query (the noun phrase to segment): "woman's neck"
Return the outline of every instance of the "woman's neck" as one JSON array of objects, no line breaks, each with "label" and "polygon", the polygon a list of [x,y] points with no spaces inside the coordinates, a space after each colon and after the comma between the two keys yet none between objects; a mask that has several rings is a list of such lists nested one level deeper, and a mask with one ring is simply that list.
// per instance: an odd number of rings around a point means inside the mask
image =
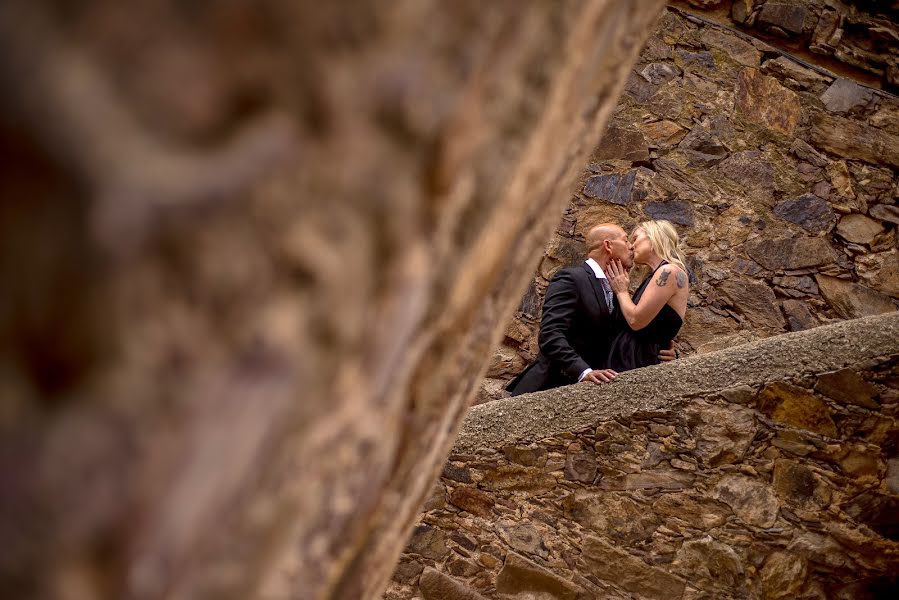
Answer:
[{"label": "woman's neck", "polygon": [[653,254],[646,263],[653,271],[657,269],[665,260],[660,257]]}]

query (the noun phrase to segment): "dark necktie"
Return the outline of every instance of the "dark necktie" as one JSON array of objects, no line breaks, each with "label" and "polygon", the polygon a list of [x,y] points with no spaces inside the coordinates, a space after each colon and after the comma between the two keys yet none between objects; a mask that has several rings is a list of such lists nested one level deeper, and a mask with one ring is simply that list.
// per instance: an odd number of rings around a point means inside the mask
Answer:
[{"label": "dark necktie", "polygon": [[600,283],[603,290],[607,306],[610,311],[613,309],[613,298],[614,296],[606,278],[600,278]]}]

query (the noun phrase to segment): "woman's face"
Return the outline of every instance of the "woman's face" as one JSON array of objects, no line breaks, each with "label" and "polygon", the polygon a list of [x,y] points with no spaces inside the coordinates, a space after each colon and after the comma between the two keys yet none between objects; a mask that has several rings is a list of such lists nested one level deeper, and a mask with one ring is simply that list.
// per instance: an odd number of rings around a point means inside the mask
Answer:
[{"label": "woman's face", "polygon": [[645,232],[642,228],[636,228],[631,235],[631,241],[634,253],[634,262],[641,264],[648,264],[653,251],[652,250],[651,244]]}]

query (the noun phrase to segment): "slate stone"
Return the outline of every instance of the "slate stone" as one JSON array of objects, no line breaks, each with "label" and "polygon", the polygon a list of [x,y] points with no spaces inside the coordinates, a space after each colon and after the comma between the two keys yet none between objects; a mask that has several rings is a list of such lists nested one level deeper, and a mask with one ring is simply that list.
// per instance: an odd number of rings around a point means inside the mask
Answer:
[{"label": "slate stone", "polygon": [[742,185],[747,195],[768,199],[772,196],[774,185],[774,168],[763,156],[760,151],[745,151],[732,154],[717,166],[716,170],[727,178]]},{"label": "slate stone", "polygon": [[708,27],[704,29],[701,38],[702,42],[707,46],[719,49],[730,59],[744,66],[754,67],[758,67],[761,54],[753,45],[736,36],[725,31],[716,28]]},{"label": "slate stone", "polygon": [[899,136],[866,124],[855,119],[850,119],[824,113],[813,116],[809,133],[809,141],[814,145],[845,159],[859,159],[870,163],[887,165],[893,168],[899,168]]},{"label": "slate stone", "polygon": [[800,159],[820,168],[826,167],[830,162],[811,146],[803,140],[796,138],[791,144],[790,151]]},{"label": "slate stone", "polygon": [[814,509],[819,508],[824,501],[829,500],[829,496],[824,489],[819,491],[819,484],[810,468],[806,465],[792,460],[782,459],[776,461],[772,480],[774,488],[778,496],[785,502],[804,508]]},{"label": "slate stone", "polygon": [[849,319],[878,314],[882,314],[895,311],[896,307],[888,296],[853,282],[816,273],[815,277],[822,295],[827,301],[842,318]]},{"label": "slate stone", "polygon": [[494,501],[490,495],[473,487],[461,486],[457,486],[451,490],[448,500],[453,505],[480,517],[488,517],[491,513],[494,505]]},{"label": "slate stone", "polygon": [[539,316],[542,303],[541,296],[537,293],[536,282],[532,280],[521,300],[518,310],[521,313],[535,319]]},{"label": "slate stone", "polygon": [[640,129],[650,146],[658,148],[668,148],[680,142],[688,131],[676,123],[668,120],[662,120],[639,125]]},{"label": "slate stone", "polygon": [[880,234],[884,231],[884,227],[878,222],[864,215],[858,214],[849,214],[842,217],[837,226],[837,232],[841,237],[850,242],[858,244],[870,244]]},{"label": "slate stone", "polygon": [[593,155],[594,160],[625,160],[633,162],[640,161],[647,161],[649,157],[648,146],[641,132],[612,126],[607,129]]},{"label": "slate stone", "polygon": [[446,536],[444,532],[428,525],[420,525],[414,530],[405,552],[417,554],[423,557],[435,560],[439,560],[447,556],[451,552],[446,544]]},{"label": "slate stone", "polygon": [[683,595],[686,585],[683,579],[655,567],[649,566],[641,559],[611,545],[596,536],[585,536],[581,560],[583,570],[641,597],[660,600],[679,598]]},{"label": "slate stone", "polygon": [[811,238],[803,237],[787,237],[789,238],[758,239],[747,242],[745,248],[748,256],[767,269],[777,271],[803,269],[832,263],[835,258],[834,250],[825,239],[818,237]]},{"label": "slate stone", "polygon": [[790,331],[800,331],[813,328],[820,324],[809,309],[807,304],[803,300],[788,299],[783,301],[783,309]]},{"label": "slate stone", "polygon": [[649,540],[661,523],[661,518],[646,510],[646,506],[621,493],[596,493],[585,490],[577,490],[564,499],[563,504],[565,515],[585,527],[600,534],[607,535],[627,543],[636,543]]},{"label": "slate stone", "polygon": [[874,399],[878,394],[877,387],[866,381],[854,369],[844,369],[834,372],[820,375],[814,389],[818,392],[840,402],[870,409],[876,409],[880,406]]},{"label": "slate stone", "polygon": [[635,194],[635,188],[636,174],[634,170],[622,175],[616,174],[594,176],[589,178],[586,183],[583,192],[586,197],[609,201],[615,204],[624,205],[628,204],[640,194]]},{"label": "slate stone", "polygon": [[775,523],[777,518],[780,505],[776,495],[770,486],[751,477],[740,475],[725,475],[712,489],[712,497],[728,505],[741,520],[750,525],[765,528],[771,528]]},{"label": "slate stone", "polygon": [[714,58],[711,53],[706,51],[696,52],[692,52],[680,49],[676,51],[676,59],[679,65],[686,71],[698,71],[708,73],[718,70]]},{"label": "slate stone", "polygon": [[696,448],[692,453],[705,465],[715,467],[725,464],[733,464],[741,461],[755,436],[757,429],[754,412],[748,408],[729,406],[724,408],[702,402],[698,402],[685,413],[692,427],[693,437],[696,441]]},{"label": "slate stone", "polygon": [[890,540],[899,540],[899,496],[883,494],[872,491],[868,491],[841,505],[842,509],[855,520],[866,525],[876,532]]},{"label": "slate stone", "polygon": [[718,286],[718,290],[740,314],[744,315],[748,321],[757,327],[779,331],[784,329],[786,324],[782,315],[778,309],[775,295],[769,286],[757,280],[732,278],[724,281]]},{"label": "slate stone", "polygon": [[756,69],[746,68],[738,75],[736,88],[735,105],[737,113],[746,120],[771,130],[779,132],[787,136],[791,136],[800,122],[802,112],[799,98],[797,94],[781,85],[775,78],[764,75]]},{"label": "slate stone", "polygon": [[564,473],[565,479],[572,481],[578,481],[592,485],[597,473],[596,457],[593,450],[584,448],[580,443],[570,444],[567,452]]},{"label": "slate stone", "polygon": [[813,233],[819,233],[828,231],[836,220],[836,214],[826,201],[813,194],[805,194],[798,197],[782,201],[774,206],[773,212],[777,217],[796,224]]},{"label": "slate stone", "polygon": [[685,226],[693,226],[695,222],[692,205],[686,202],[674,200],[675,201],[655,201],[647,202],[644,206],[644,212],[653,219],[667,220],[673,223]]},{"label": "slate stone", "polygon": [[542,537],[536,527],[529,523],[517,523],[513,521],[504,520],[497,523],[497,531],[500,537],[513,549],[521,553],[538,556],[542,558],[547,558],[549,554]]},{"label": "slate stone", "polygon": [[640,73],[643,78],[654,85],[661,85],[681,75],[680,69],[673,65],[665,63],[652,63],[645,67]]},{"label": "slate stone", "polygon": [[547,452],[545,448],[539,447],[504,446],[502,449],[504,455],[510,462],[526,466],[543,466],[546,462]]},{"label": "slate stone", "polygon": [[759,574],[759,578],[763,592],[762,597],[776,600],[793,598],[797,597],[806,580],[808,573],[806,559],[791,553],[777,551],[769,555]]},{"label": "slate stone", "polygon": [[797,428],[832,437],[836,436],[836,426],[832,417],[832,412],[826,403],[807,390],[787,383],[776,382],[766,386],[759,394],[759,401],[760,409],[774,420]]},{"label": "slate stone", "polygon": [[819,289],[813,278],[808,276],[785,276],[783,277],[777,277],[773,278],[773,283],[780,287],[795,290],[807,295],[818,295]]},{"label": "slate stone", "polygon": [[724,525],[731,511],[723,504],[704,496],[692,496],[687,492],[662,494],[652,505],[652,512],[662,517],[675,517],[684,521],[696,529],[707,530]]},{"label": "slate stone", "polygon": [[686,541],[677,552],[673,565],[673,569],[687,577],[695,586],[698,582],[704,590],[711,586],[722,585],[733,589],[742,587],[745,583],[745,576],[741,561],[735,550],[727,545],[715,540],[710,535],[702,538]]},{"label": "slate stone", "polygon": [[547,569],[538,565],[524,557],[513,552],[508,552],[504,564],[496,579],[496,591],[501,594],[517,594],[543,597],[547,596],[556,600],[576,600],[584,593],[583,589],[564,579]]},{"label": "slate stone", "polygon": [[829,111],[840,114],[846,113],[856,108],[860,108],[866,106],[873,98],[873,91],[850,80],[840,78],[835,80],[821,96],[821,100]]},{"label": "slate stone", "polygon": [[795,34],[801,34],[807,14],[807,10],[804,6],[793,3],[779,2],[769,2],[763,5],[757,20],[758,24],[778,27],[787,32]]},{"label": "slate stone", "polygon": [[882,221],[886,221],[895,225],[899,225],[899,207],[886,204],[876,204],[867,212],[871,216]]},{"label": "slate stone", "polygon": [[470,473],[470,469],[466,467],[459,467],[448,461],[444,466],[441,476],[448,479],[462,483],[472,483],[472,479]]},{"label": "slate stone", "polygon": [[484,596],[460,582],[442,573],[431,567],[424,567],[419,582],[419,588],[425,600],[487,600]]}]

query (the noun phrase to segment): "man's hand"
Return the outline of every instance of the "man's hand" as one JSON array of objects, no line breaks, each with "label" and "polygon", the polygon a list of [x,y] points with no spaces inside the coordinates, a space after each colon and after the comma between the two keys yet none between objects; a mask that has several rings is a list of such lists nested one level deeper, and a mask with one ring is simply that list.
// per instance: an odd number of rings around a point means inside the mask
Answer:
[{"label": "man's hand", "polygon": [[675,347],[674,342],[671,342],[669,348],[665,349],[661,349],[659,352],[658,357],[661,362],[668,362],[674,360],[679,357],[679,353]]},{"label": "man's hand", "polygon": [[594,369],[588,373],[583,377],[582,381],[589,381],[596,384],[609,382],[617,377],[618,373],[611,369],[606,369],[600,370]]}]

